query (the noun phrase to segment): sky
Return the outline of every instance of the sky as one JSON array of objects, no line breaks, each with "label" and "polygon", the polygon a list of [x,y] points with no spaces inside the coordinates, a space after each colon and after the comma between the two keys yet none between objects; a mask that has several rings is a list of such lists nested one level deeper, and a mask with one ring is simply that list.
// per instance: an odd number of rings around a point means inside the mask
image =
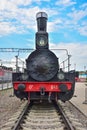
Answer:
[{"label": "sky", "polygon": [[[37,30],[36,15],[37,12],[41,11],[46,12],[48,16],[47,31],[49,34],[49,44],[50,48],[62,49],[66,49],[68,50],[68,54],[71,55],[71,60],[70,58],[71,64],[71,69],[82,70],[87,70],[87,0],[0,0],[0,48],[35,48],[35,34]],[[9,53],[1,53],[0,51],[0,58],[1,60],[5,60],[9,59],[12,60],[15,58],[13,58],[15,54]],[[20,54],[20,55],[22,59],[27,59],[26,55],[22,54]],[[61,60],[62,62],[62,58],[60,58],[60,54],[58,52],[59,56],[58,56]],[[65,54],[63,55],[66,55],[66,51]]]}]

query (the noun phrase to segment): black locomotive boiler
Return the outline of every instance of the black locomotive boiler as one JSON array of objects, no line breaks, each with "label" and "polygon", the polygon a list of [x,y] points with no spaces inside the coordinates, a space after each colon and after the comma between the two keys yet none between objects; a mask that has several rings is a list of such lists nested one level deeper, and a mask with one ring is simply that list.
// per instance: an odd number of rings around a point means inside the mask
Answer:
[{"label": "black locomotive boiler", "polygon": [[59,62],[57,57],[53,52],[49,50],[49,47],[48,34],[46,30],[47,28],[47,14],[44,12],[40,12],[36,14],[37,24],[38,31],[37,31],[35,40],[36,44],[36,50],[31,53],[26,60],[26,69],[24,73],[19,72],[13,73],[13,83],[14,93],[17,97],[21,99],[25,98],[29,100],[29,101],[34,100],[57,100],[59,99],[65,102],[66,101],[72,98],[74,92],[75,82],[75,71],[63,72],[63,71],[59,66]]}]

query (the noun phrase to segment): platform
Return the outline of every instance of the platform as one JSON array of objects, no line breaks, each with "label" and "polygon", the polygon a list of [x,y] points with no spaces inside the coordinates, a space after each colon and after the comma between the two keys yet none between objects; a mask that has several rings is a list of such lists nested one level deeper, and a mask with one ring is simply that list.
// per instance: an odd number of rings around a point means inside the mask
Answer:
[{"label": "platform", "polygon": [[77,82],[75,86],[75,92],[73,97],[70,101],[77,107],[81,110],[79,111],[82,111],[87,117],[87,104],[84,104],[85,100],[87,96],[86,93],[87,95],[86,91],[87,93],[87,91],[84,90],[87,90],[86,87],[87,89],[87,83],[86,82],[82,83],[81,82]]}]

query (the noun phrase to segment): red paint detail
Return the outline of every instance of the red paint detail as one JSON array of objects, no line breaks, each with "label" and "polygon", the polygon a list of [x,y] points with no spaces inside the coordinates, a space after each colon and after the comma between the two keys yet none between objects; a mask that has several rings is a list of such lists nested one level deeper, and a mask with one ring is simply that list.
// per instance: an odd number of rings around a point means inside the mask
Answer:
[{"label": "red paint detail", "polygon": [[60,88],[59,90],[59,85],[64,84],[66,84],[68,90],[70,90],[72,87],[72,82],[29,82],[19,81],[21,82],[17,81],[19,82],[13,82],[13,86],[16,91],[18,89],[18,85],[20,84],[24,84],[26,87],[24,91],[29,92],[40,92],[40,88],[42,87],[45,88],[45,92],[61,92]]}]

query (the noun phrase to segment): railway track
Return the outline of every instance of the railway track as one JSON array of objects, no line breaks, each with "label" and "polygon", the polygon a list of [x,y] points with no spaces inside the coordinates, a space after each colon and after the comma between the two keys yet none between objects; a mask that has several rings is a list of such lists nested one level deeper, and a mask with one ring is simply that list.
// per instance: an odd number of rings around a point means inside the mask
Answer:
[{"label": "railway track", "polygon": [[[35,102],[28,105],[28,103],[26,103],[20,108],[20,112],[18,111],[14,116],[13,114],[13,118],[11,118],[7,124],[6,123],[2,130],[86,130],[78,120],[79,119],[75,119],[74,115],[72,115],[68,109],[64,104],[65,103],[57,102],[59,103],[54,102],[52,103],[44,102],[40,103]],[[23,110],[21,110],[22,108]],[[23,108],[24,106],[24,109]]]},{"label": "railway track", "polygon": [[67,103],[66,101],[66,105],[72,114],[75,115],[75,118],[79,119],[79,123],[80,121],[87,130],[87,117],[77,106],[76,108],[76,104],[75,106],[71,101],[68,101]]},{"label": "railway track", "polygon": [[77,108],[71,101],[68,101],[68,102],[71,106],[72,107],[76,110],[75,111],[77,110],[80,114],[86,118],[87,118],[87,117],[79,108],[78,110],[78,106]]}]

